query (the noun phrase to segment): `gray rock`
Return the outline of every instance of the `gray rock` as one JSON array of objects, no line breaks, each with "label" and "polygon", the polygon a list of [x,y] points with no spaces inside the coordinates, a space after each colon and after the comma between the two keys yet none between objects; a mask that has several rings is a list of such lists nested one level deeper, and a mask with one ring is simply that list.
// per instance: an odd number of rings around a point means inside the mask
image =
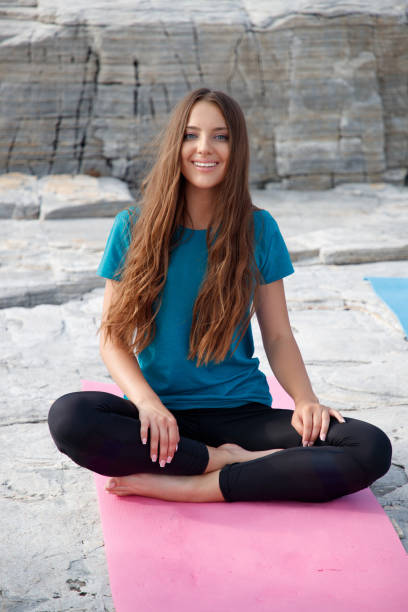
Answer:
[{"label": "gray rock", "polygon": [[326,189],[350,181],[386,181],[403,186],[407,169],[407,124],[406,69],[403,61],[408,49],[406,30],[406,3],[388,0],[341,2],[268,1],[242,2],[208,0],[204,5],[196,0],[185,2],[122,0],[112,3],[53,0],[2,3],[0,33],[2,39],[0,76],[2,108],[0,170],[28,172],[38,175],[65,173],[120,177],[136,189],[149,161],[151,141],[168,119],[170,110],[186,91],[204,85],[225,90],[238,99],[247,115],[251,142],[251,176],[255,185],[276,181],[288,189]]},{"label": "gray rock", "polygon": [[392,465],[389,471],[381,478],[376,481],[371,487],[372,491],[379,497],[387,494],[404,485],[408,483],[408,478],[406,472],[402,467],[396,465]]},{"label": "gray rock", "polygon": [[0,176],[0,218],[7,219],[47,219],[97,217],[113,216],[134,202],[126,184],[118,179],[104,177],[99,178],[83,175],[61,175],[47,176],[38,180],[37,177],[21,173],[7,173]]},{"label": "gray rock", "polygon": [[378,480],[370,487],[373,492],[380,501],[389,516],[392,523],[399,537],[403,542],[404,546],[408,548],[407,540],[408,532],[408,512],[407,508],[408,494],[407,482],[408,480],[405,469],[402,466],[393,464],[387,474]]},{"label": "gray rock", "polygon": [[383,179],[386,183],[398,185],[403,185],[405,178],[407,174],[407,169],[403,167],[404,168],[391,169],[387,171],[383,174]]},{"label": "gray rock", "polygon": [[398,242],[394,241],[394,244],[391,243],[386,246],[378,245],[378,242],[373,242],[370,244],[358,244],[329,247],[324,247],[320,249],[320,258],[323,263],[328,264],[345,264],[369,262],[408,259],[408,242]]},{"label": "gray rock", "polygon": [[20,173],[9,173],[0,176],[0,219],[5,219],[9,218],[18,219],[33,219],[38,218],[40,210],[40,204],[37,189],[37,179],[36,177]]},{"label": "gray rock", "polygon": [[125,183],[113,178],[98,178],[82,175],[73,176],[69,175],[45,176],[38,181],[38,190],[41,201],[41,220],[47,219],[89,217],[111,217],[133,203],[133,199]]}]

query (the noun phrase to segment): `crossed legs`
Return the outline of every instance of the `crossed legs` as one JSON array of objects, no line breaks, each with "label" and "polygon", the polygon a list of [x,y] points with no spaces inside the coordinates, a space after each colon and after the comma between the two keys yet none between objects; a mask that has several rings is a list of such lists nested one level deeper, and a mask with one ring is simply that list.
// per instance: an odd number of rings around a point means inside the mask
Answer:
[{"label": "crossed legs", "polygon": [[290,424],[292,412],[259,405],[248,405],[233,409],[212,409],[197,411],[176,411],[181,439],[173,460],[162,469],[150,460],[149,443],[142,446],[137,408],[130,401],[102,392],[78,392],[62,396],[51,407],[48,420],[51,433],[58,448],[81,466],[111,477],[109,491],[118,495],[135,494],[177,501],[238,501],[293,500],[315,502],[327,501],[359,490],[368,486],[388,470],[391,462],[391,444],[385,433],[375,426],[356,419],[347,418],[343,425],[331,418],[326,443],[316,440],[314,447],[301,448],[301,438]]}]

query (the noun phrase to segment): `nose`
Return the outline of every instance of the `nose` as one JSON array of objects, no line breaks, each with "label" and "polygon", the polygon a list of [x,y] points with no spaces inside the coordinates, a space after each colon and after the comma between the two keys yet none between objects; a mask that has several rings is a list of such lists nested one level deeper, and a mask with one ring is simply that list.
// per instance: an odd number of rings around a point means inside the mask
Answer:
[{"label": "nose", "polygon": [[197,152],[201,154],[205,154],[211,151],[211,143],[210,136],[202,132],[199,137],[197,141]]}]

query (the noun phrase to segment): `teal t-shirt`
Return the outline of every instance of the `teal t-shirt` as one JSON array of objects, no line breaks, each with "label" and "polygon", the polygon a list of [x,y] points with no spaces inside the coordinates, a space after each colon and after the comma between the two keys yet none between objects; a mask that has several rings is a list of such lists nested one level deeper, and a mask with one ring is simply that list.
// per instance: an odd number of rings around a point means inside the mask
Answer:
[{"label": "teal t-shirt", "polygon": [[[169,410],[209,408],[232,408],[251,402],[256,402],[271,406],[272,400],[265,375],[259,369],[259,360],[253,356],[254,348],[251,324],[234,353],[219,364],[211,363],[197,367],[196,362],[187,359],[193,306],[206,270],[208,252],[206,241],[206,230],[195,230],[184,228],[182,240],[171,253],[166,282],[163,290],[162,303],[156,319],[156,334],[150,345],[137,355],[138,363],[146,380]],[[261,273],[263,284],[271,283],[294,272],[288,251],[278,226],[273,217],[266,210],[254,210],[255,261]],[[101,277],[120,280],[120,274],[131,239],[132,220],[136,216],[125,210],[116,215],[97,273]],[[131,207],[132,213],[137,213],[137,208]]]}]

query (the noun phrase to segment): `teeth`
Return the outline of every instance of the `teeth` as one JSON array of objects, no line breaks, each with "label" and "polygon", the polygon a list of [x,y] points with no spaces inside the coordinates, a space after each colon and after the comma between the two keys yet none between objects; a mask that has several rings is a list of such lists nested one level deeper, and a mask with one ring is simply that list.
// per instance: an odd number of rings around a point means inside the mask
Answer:
[{"label": "teeth", "polygon": [[216,162],[202,163],[204,162],[194,162],[194,165],[201,167],[214,167],[216,164]]}]

